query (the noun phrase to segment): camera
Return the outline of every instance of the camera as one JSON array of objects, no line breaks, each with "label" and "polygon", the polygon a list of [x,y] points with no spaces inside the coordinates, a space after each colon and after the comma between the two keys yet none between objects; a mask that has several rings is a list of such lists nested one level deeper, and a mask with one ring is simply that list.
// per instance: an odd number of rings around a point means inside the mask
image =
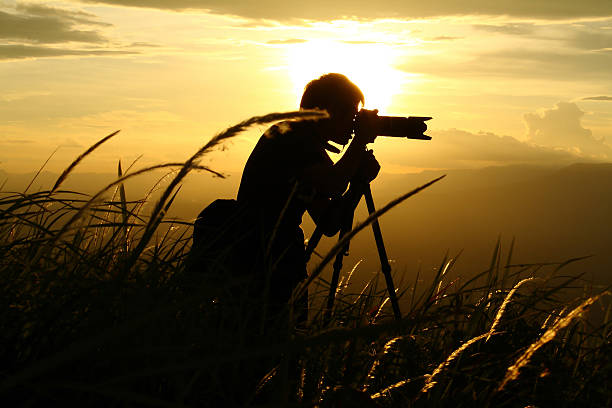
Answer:
[{"label": "camera", "polygon": [[[377,136],[402,137],[410,139],[431,140],[430,136],[423,134],[427,129],[426,121],[432,119],[432,117],[422,117],[412,116],[408,117],[390,116],[380,116],[376,115],[376,119],[374,125]],[[372,112],[364,109],[361,111]]]}]

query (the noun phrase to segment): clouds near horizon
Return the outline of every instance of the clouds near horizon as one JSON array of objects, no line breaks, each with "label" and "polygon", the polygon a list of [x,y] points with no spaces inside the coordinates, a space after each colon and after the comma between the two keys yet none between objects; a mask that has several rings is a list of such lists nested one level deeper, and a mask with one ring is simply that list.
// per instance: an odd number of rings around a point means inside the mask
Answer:
[{"label": "clouds near horizon", "polygon": [[[451,63],[444,60],[445,56],[438,57],[440,60],[438,64],[433,64],[429,61],[411,58],[398,66],[402,71],[448,77],[483,77],[536,78],[569,81],[603,79],[610,77],[610,66],[612,66],[612,51],[604,51],[600,52],[560,50],[512,49],[496,51],[482,51],[468,59]],[[588,77],[581,76],[588,72]]]},{"label": "clouds near horizon", "polygon": [[0,60],[26,59],[30,58],[49,57],[82,56],[106,56],[129,55],[136,53],[133,51],[110,50],[100,49],[70,49],[28,45],[0,45]]},{"label": "clouds near horizon", "polygon": [[171,1],[159,0],[81,0],[82,2],[134,7],[142,7],[181,11],[191,9],[208,11],[212,13],[234,15],[252,19],[266,19],[284,21],[297,19],[318,20],[326,21],[350,17],[362,19],[389,18],[412,19],[458,15],[487,15],[552,20],[608,16],[612,15],[612,3],[608,0],[587,0],[580,2],[569,0],[543,0],[539,1],[525,0],[469,1],[442,0],[434,2],[410,2],[399,0],[380,0],[376,2],[361,0],[341,0],[330,2],[326,0],[314,0],[303,2],[276,0],[260,0],[256,2],[249,0],[175,0]]},{"label": "clouds near horizon", "polygon": [[511,136],[504,136],[489,132],[474,132],[458,129],[449,129],[430,132],[432,140],[426,143],[411,141],[409,146],[397,147],[391,152],[386,152],[381,156],[386,166],[400,173],[402,166],[410,163],[410,167],[425,168],[443,168],[454,169],[479,168],[487,166],[518,165],[565,165],[580,161],[598,161],[593,158],[584,156],[575,151],[540,145],[526,141],[521,141]]},{"label": "clouds near horizon", "polygon": [[131,54],[135,53],[110,47],[111,40],[103,33],[104,28],[112,27],[112,24],[100,21],[95,14],[76,9],[67,9],[49,6],[39,3],[31,3],[18,2],[11,8],[0,9],[0,60],[14,60],[47,57],[88,56],[107,56]]},{"label": "clouds near horizon", "polygon": [[602,101],[612,101],[612,96],[607,96],[603,95],[601,96],[585,97],[581,99],[583,100]]},{"label": "clouds near horizon", "polygon": [[[516,165],[566,165],[577,162],[604,162],[612,160],[612,150],[603,138],[594,137],[593,132],[582,124],[582,119],[585,114],[574,102],[559,102],[554,107],[524,114],[524,119],[528,129],[527,140],[520,140],[516,137],[488,132],[475,132],[459,129],[450,129],[427,132],[432,136],[432,140],[426,143],[411,141],[409,146],[398,146],[386,151],[384,160],[394,172],[402,172],[402,166],[408,163],[415,168],[477,168],[487,166]],[[388,141],[395,144],[399,141]]]},{"label": "clouds near horizon", "polygon": [[[5,86],[0,95],[0,136],[4,141],[37,140],[36,151],[11,142],[2,149],[6,166],[20,167],[20,160],[32,160],[67,138],[81,142],[80,137],[112,127],[126,130],[122,150],[177,158],[196,145],[198,138],[255,114],[294,109],[307,82],[325,72],[343,72],[364,90],[367,103],[387,114],[432,116],[432,142],[377,141],[376,152],[399,168],[477,167],[486,165],[554,163],[559,164],[612,157],[603,139],[612,139],[612,86],[609,68],[612,64],[612,1],[526,1],[444,0],[436,2],[408,2],[404,0],[311,2],[224,0],[53,0],[0,0],[0,82]],[[226,162],[231,169],[242,168],[251,147],[248,135],[241,139]],[[577,105],[554,105],[558,101],[576,101]],[[91,166],[108,167],[102,159]]]},{"label": "clouds near horizon", "polygon": [[531,141],[541,146],[564,148],[579,152],[580,154],[602,159],[608,159],[612,158],[612,149],[606,144],[604,138],[596,139],[593,135],[592,131],[583,127],[581,120],[585,113],[575,103],[567,102],[560,102],[550,109],[545,109],[535,113],[528,113],[524,115],[524,119],[528,128],[528,136]]},{"label": "clouds near horizon", "polygon": [[83,12],[66,10],[40,5],[34,5],[18,3],[15,9],[17,12],[11,13],[0,10],[0,40],[25,41],[40,44],[53,44],[66,42],[103,43],[107,41],[101,33],[95,30],[83,30],[76,27],[81,26],[105,26],[109,25],[95,20],[94,15]]}]

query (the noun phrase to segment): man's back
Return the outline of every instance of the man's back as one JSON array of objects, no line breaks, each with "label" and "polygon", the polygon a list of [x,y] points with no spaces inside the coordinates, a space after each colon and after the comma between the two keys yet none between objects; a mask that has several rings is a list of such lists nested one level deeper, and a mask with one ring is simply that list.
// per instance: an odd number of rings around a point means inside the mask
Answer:
[{"label": "man's back", "polygon": [[245,166],[237,198],[239,203],[252,208],[260,218],[261,225],[269,234],[277,225],[283,230],[276,233],[290,233],[299,227],[309,201],[316,192],[309,184],[300,178],[304,170],[310,166],[320,163],[332,163],[317,136],[312,122],[286,122],[272,127],[262,136],[253,150]]},{"label": "man's back", "polygon": [[303,121],[301,122],[286,122],[273,126],[262,136],[253,150],[245,166],[237,198],[238,204],[241,208],[245,208],[248,215],[243,221],[243,228],[249,231],[253,239],[254,252],[258,254],[257,263],[250,265],[255,270],[254,279],[258,280],[262,286],[267,286],[272,309],[279,310],[287,301],[296,285],[306,277],[306,270],[304,248],[304,236],[300,226],[303,214],[316,193],[315,189],[300,178],[305,169],[319,163],[333,164],[324,149],[316,132],[314,122]]}]

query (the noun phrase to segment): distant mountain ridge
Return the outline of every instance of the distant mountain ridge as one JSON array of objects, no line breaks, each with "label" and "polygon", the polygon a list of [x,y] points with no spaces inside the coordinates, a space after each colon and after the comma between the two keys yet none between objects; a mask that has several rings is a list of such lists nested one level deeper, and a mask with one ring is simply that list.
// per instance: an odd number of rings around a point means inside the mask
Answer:
[{"label": "distant mountain ridge", "polygon": [[[420,263],[426,277],[430,268],[436,268],[447,251],[451,256],[464,250],[456,266],[457,274],[471,275],[487,268],[496,241],[500,236],[505,257],[512,239],[516,239],[513,257],[518,262],[554,262],[585,255],[594,257],[568,267],[567,273],[586,273],[599,283],[610,285],[612,265],[612,163],[577,163],[565,167],[513,166],[492,167],[470,170],[429,171],[416,174],[381,174],[372,185],[375,203],[379,207],[394,198],[442,174],[447,174],[446,178],[394,208],[380,219],[384,238],[390,258],[394,260],[394,268],[412,279]],[[189,175],[169,214],[190,221],[213,199],[235,197],[240,178],[240,174],[230,174],[227,179],[212,178],[207,172]],[[365,259],[357,273],[365,277],[379,268],[375,246],[370,232],[364,231],[351,242],[351,254],[344,265],[355,265],[359,259]],[[87,174],[73,173],[66,181],[63,189],[91,193],[115,179],[113,174]],[[129,199],[141,199],[165,173],[157,173],[136,177],[125,184]],[[3,191],[22,191],[35,173],[16,175],[0,172],[0,185],[8,178]],[[58,176],[43,171],[30,191],[50,188]],[[307,237],[312,232],[313,222],[305,215],[303,225]],[[362,203],[356,212],[355,222],[368,217]],[[336,237],[321,242],[321,251],[335,243]],[[168,184],[161,181],[159,189]]]},{"label": "distant mountain ridge", "polygon": [[[576,163],[564,167],[525,165],[493,166],[475,169],[467,169],[429,170],[418,173],[398,174],[381,173],[373,185],[382,190],[389,190],[389,184],[393,185],[398,184],[407,185],[416,181],[426,181],[437,177],[442,174],[452,175],[456,183],[443,183],[444,190],[488,187],[526,181],[559,173],[560,177],[604,176],[612,174],[612,163]],[[93,192],[116,179],[118,175],[111,173],[82,173],[77,171],[69,175],[64,184],[67,188],[79,191]],[[30,182],[36,173],[8,173],[0,168],[0,184],[6,182],[4,190],[20,191]],[[60,174],[46,171],[42,171],[31,188],[39,189],[50,188]],[[148,183],[154,183],[168,173],[154,172],[150,174],[145,174],[127,182],[142,187]],[[227,182],[237,185],[240,179],[240,173],[230,173]],[[191,176],[199,181],[211,178],[210,174],[201,172]],[[226,189],[220,183],[216,183],[223,193]],[[190,178],[184,183],[188,186]]]}]

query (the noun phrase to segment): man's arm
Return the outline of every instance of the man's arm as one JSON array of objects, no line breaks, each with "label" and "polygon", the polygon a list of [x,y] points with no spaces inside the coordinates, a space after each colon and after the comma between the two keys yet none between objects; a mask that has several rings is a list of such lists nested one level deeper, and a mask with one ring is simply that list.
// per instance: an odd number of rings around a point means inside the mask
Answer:
[{"label": "man's arm", "polygon": [[313,186],[318,192],[327,197],[338,197],[343,194],[346,190],[350,181],[357,171],[364,156],[366,151],[365,144],[356,143],[353,141],[349,146],[343,156],[335,164],[321,163],[311,166],[304,170],[300,178],[302,180],[309,185]]},{"label": "man's arm", "polygon": [[340,197],[332,198],[328,198],[324,195],[318,194],[308,206],[308,211],[318,227],[320,227],[326,236],[333,236],[344,226],[343,223],[352,221],[352,215],[362,196],[366,186],[377,176],[380,170],[380,166],[371,151],[365,151],[363,159],[351,180],[349,189]]},{"label": "man's arm", "polygon": [[361,198],[362,193],[355,188],[350,187],[341,197],[330,199],[319,196],[312,201],[308,208],[308,212],[324,235],[331,237],[338,233],[349,216],[353,213]]},{"label": "man's arm", "polygon": [[371,143],[376,139],[375,126],[377,111],[366,111],[365,113],[358,116],[357,125],[355,129],[355,135],[346,151],[343,155],[335,164],[321,163],[310,167],[304,170],[300,176],[300,179],[312,186],[318,191],[329,197],[337,197],[345,192],[350,180],[354,179],[358,171],[364,164],[364,160],[368,159],[366,152],[367,143]]}]

